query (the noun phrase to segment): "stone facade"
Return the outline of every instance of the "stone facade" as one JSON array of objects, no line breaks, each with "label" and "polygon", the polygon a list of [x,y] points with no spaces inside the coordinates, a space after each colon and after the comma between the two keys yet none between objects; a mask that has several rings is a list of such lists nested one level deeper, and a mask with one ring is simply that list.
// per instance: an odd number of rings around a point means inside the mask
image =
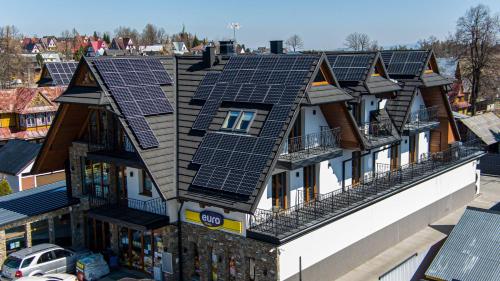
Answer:
[{"label": "stone facade", "polygon": [[[183,222],[182,226],[183,270],[184,280],[189,280],[195,273],[196,252],[198,256],[200,281],[210,281],[212,272],[213,264],[216,263],[218,281],[247,280],[252,280],[250,277],[250,259],[253,260],[255,271],[255,280],[264,281],[279,280],[278,261],[278,252],[274,245],[236,235],[221,231],[213,230],[205,227]],[[216,260],[212,262],[214,254],[216,256]],[[230,263],[234,264],[230,269]]]},{"label": "stone facade", "polygon": [[81,174],[84,167],[82,167],[82,157],[87,157],[88,148],[88,144],[84,142],[73,142],[71,147],[69,149],[69,157],[71,173],[71,182],[72,196],[76,198],[82,198],[82,174]]}]

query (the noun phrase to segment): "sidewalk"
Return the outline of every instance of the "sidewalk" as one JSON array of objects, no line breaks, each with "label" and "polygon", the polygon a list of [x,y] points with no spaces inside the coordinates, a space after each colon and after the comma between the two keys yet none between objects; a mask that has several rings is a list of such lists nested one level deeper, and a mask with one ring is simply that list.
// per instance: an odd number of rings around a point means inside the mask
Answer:
[{"label": "sidewalk", "polygon": [[[406,259],[416,253],[422,252],[443,239],[447,236],[463,214],[466,206],[463,206],[450,214],[404,240],[346,274],[337,280],[340,281],[355,281],[378,280],[379,277]],[[467,206],[489,209],[493,207],[500,210],[500,177],[481,176],[481,193],[472,201]]]}]

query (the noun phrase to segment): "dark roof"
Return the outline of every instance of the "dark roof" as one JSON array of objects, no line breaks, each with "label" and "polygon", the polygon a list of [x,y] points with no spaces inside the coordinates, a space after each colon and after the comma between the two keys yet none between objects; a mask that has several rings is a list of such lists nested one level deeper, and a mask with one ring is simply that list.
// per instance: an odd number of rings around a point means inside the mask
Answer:
[{"label": "dark roof", "polygon": [[405,82],[400,82],[402,90],[397,93],[396,97],[392,99],[388,99],[385,107],[387,111],[394,123],[397,129],[401,132],[406,122],[409,115],[413,100],[415,94],[417,90],[420,83],[413,81],[407,81]]},{"label": "dark roof", "polygon": [[316,105],[335,102],[346,101],[353,99],[351,96],[341,89],[329,84],[327,85],[313,86],[307,91],[307,95],[309,102],[308,104],[312,105]]},{"label": "dark roof", "polygon": [[115,223],[124,226],[139,230],[152,230],[160,228],[169,224],[169,217],[167,216],[157,214],[143,211],[131,208],[127,206],[114,206],[110,207],[102,207],[94,209],[89,210],[88,215],[89,217],[98,219],[107,222]]},{"label": "dark roof", "polygon": [[78,199],[68,197],[66,187],[65,181],[61,181],[43,186],[42,186],[0,197],[0,225],[8,224],[19,220],[38,215],[41,215],[52,211],[79,203]]},{"label": "dark roof", "polygon": [[36,157],[42,145],[22,140],[15,140],[15,139],[7,142],[4,146],[0,148],[0,172],[5,174],[16,175],[20,172],[33,161]]},{"label": "dark roof", "polygon": [[434,280],[450,280],[473,281],[477,280],[488,281],[498,280],[500,273],[500,212],[468,207],[450,234],[427,270],[425,276]]},{"label": "dark roof", "polygon": [[[352,95],[356,97],[365,94],[376,94],[392,92],[399,90],[400,88],[396,82],[390,81],[378,52],[328,52],[327,54],[328,60],[337,79],[341,87],[347,90]],[[377,64],[380,69],[378,69],[378,75],[371,75],[376,73]]]},{"label": "dark roof", "polygon": [[76,62],[49,62],[44,64],[40,80],[38,82],[39,86],[67,86],[70,82],[74,73],[75,73],[78,63]]},{"label": "dark roof", "polygon": [[[247,56],[223,57],[216,66],[210,68],[205,65],[201,57],[191,56],[178,57],[179,127],[179,197],[238,211],[250,212],[255,208],[272,169],[276,161],[276,155],[283,138],[289,130],[289,125],[296,117],[300,104],[305,96],[305,91],[311,79],[319,70],[319,64],[326,63],[326,57],[318,55],[271,55],[267,56]],[[203,147],[207,147],[208,139],[220,139],[221,135],[230,142],[237,139],[265,145],[266,149],[257,153],[257,146],[251,145],[252,149],[244,150],[250,158],[239,165],[223,168],[211,169],[215,158],[208,162],[198,161],[201,141]],[[253,109],[256,113],[247,135],[223,133],[219,130],[229,109]],[[215,102],[213,116],[209,115],[208,125],[199,127],[196,121],[206,110],[207,104],[211,106],[211,98],[201,99],[204,88],[212,78],[229,89],[237,88],[241,91],[226,91],[221,95],[222,103]],[[295,80],[291,74],[280,73],[268,74],[268,69],[280,72],[293,69],[294,65],[298,65],[299,60],[306,62],[305,69]],[[217,161],[227,163],[232,161],[231,155],[240,153],[233,151],[231,145],[227,145],[225,153],[217,153]],[[230,171],[224,174],[221,182],[216,182],[222,187],[218,189],[197,185],[199,183],[204,185],[219,179],[219,171]],[[278,100],[271,102],[275,95],[266,94],[266,89],[260,101],[248,101],[261,95],[260,87],[268,89],[270,93],[283,93],[277,96]],[[277,108],[282,109],[279,122],[274,121]],[[241,194],[237,188],[244,184],[249,193]],[[206,177],[209,172],[207,182],[197,181],[197,177]],[[234,168],[246,170],[244,177],[240,171],[231,172]],[[256,165],[259,169],[250,170],[241,168]],[[255,187],[252,180],[246,176],[258,177]],[[245,95],[247,86],[255,90]],[[294,87],[286,86],[291,77]],[[239,77],[239,73],[246,73],[244,77]],[[238,83],[247,83],[243,87]],[[271,144],[268,151],[267,144]],[[228,190],[238,191],[233,193]],[[272,90],[285,89],[279,91]]]}]

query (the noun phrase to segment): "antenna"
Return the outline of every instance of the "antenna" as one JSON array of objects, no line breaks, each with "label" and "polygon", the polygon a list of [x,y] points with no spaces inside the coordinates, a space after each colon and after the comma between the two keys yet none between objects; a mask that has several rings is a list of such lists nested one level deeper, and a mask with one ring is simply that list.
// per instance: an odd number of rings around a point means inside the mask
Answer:
[{"label": "antenna", "polygon": [[242,27],[241,26],[239,23],[235,22],[228,24],[228,28],[233,30],[233,39],[235,43],[236,41],[236,30],[238,30]]}]

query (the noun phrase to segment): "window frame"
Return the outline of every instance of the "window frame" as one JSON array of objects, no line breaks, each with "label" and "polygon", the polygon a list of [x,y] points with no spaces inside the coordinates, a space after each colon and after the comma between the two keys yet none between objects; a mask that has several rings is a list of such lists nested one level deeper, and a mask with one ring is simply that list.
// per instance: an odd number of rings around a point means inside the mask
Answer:
[{"label": "window frame", "polygon": [[[221,130],[227,131],[247,133],[250,129],[253,122],[257,114],[256,110],[249,110],[242,109],[238,110],[229,110],[224,119],[224,121],[222,125],[221,126]],[[238,128],[243,120],[243,116],[248,113],[251,114],[251,118],[248,123],[248,127],[245,129]],[[236,113],[238,114],[234,123],[232,127],[224,127],[224,125],[229,122],[228,121],[232,113]]]},{"label": "window frame", "polygon": [[[152,197],[153,189],[153,182],[151,178],[146,171],[146,170],[143,169],[142,172],[141,184],[140,195],[151,197]],[[146,181],[148,178],[151,186],[151,188],[150,189],[146,189]]]}]

